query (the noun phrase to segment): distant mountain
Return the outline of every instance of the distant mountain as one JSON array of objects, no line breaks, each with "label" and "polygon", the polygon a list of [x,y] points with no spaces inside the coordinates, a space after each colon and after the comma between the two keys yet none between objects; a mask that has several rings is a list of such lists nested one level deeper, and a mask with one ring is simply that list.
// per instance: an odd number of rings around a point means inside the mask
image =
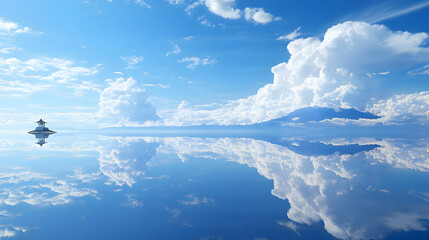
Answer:
[{"label": "distant mountain", "polygon": [[355,109],[348,109],[340,108],[337,110],[331,108],[321,107],[308,107],[299,109],[298,109],[290,113],[286,116],[268,121],[261,125],[274,125],[284,123],[307,123],[313,121],[317,122],[323,120],[336,118],[349,119],[376,119],[380,117],[368,112],[362,112]]}]

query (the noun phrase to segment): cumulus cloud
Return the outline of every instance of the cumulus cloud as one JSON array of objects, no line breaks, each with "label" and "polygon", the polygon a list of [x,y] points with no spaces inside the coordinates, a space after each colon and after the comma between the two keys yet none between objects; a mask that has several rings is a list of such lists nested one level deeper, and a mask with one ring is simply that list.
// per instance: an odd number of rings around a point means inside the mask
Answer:
[{"label": "cumulus cloud", "polygon": [[[114,80],[107,79],[108,86],[104,88],[99,84],[95,84],[89,81],[84,81],[66,85],[66,89],[73,89],[75,94],[82,95],[84,91],[91,91],[98,94],[99,98],[98,103],[99,110],[97,111],[97,107],[89,108],[76,107],[67,112],[62,111],[55,108],[50,109],[50,113],[45,113],[43,117],[59,123],[63,123],[64,126],[71,125],[78,123],[86,123],[84,124],[77,124],[86,128],[118,126],[141,126],[157,120],[159,120],[156,110],[148,99],[143,87],[155,87],[166,88],[170,87],[169,85],[148,83],[144,84],[140,84],[131,77],[127,79],[121,78]],[[24,96],[31,93],[56,87],[52,84],[31,84],[18,81],[8,81],[0,80],[0,91],[13,96]],[[4,122],[3,126],[14,126],[25,125],[29,122],[33,122],[35,118],[40,118],[40,113],[0,113],[0,119]],[[28,107],[40,109],[44,105],[29,105]]]},{"label": "cumulus cloud", "polygon": [[109,82],[109,86],[101,91],[99,105],[100,109],[99,114],[104,118],[104,122],[110,122],[114,124],[125,125],[144,123],[146,121],[151,121],[158,120],[156,110],[148,100],[147,96],[144,89],[140,88],[138,82],[133,78],[131,77],[127,79],[121,78]]},{"label": "cumulus cloud", "polygon": [[14,226],[10,225],[11,226],[0,225],[0,239],[2,238],[6,238],[13,237],[17,235],[17,233],[21,232],[24,233],[28,231],[28,229],[23,227]]},{"label": "cumulus cloud", "polygon": [[[201,5],[205,5],[208,9],[211,12],[226,19],[240,19],[244,16],[246,21],[253,22],[259,24],[266,24],[275,21],[281,20],[281,17],[275,17],[270,13],[265,12],[264,8],[252,8],[248,7],[243,10],[241,10],[235,7],[237,1],[233,0],[198,0],[187,6],[185,10],[188,14],[195,8]],[[206,19],[202,21],[199,18],[203,25],[208,25],[208,21]],[[213,27],[214,25],[209,24]]]},{"label": "cumulus cloud", "polygon": [[274,18],[274,16],[272,14],[265,12],[263,8],[250,8],[248,7],[244,9],[245,19],[247,21],[253,22],[259,24],[266,24],[271,22],[274,20],[281,20],[281,18]]},{"label": "cumulus cloud", "polygon": [[212,65],[217,63],[217,60],[208,56],[206,58],[192,57],[187,57],[180,60],[178,61],[183,63],[185,62],[189,62],[191,63],[187,65],[187,68],[194,69],[198,66],[203,65]]},{"label": "cumulus cloud", "polygon": [[235,0],[204,0],[205,4],[207,7],[211,12],[224,18],[231,19],[237,19],[241,18],[241,11],[238,9],[234,8],[235,4]]},{"label": "cumulus cloud", "polygon": [[28,27],[20,27],[19,24],[16,23],[11,21],[8,21],[2,18],[0,18],[0,35],[6,35],[19,34],[32,32],[32,29]]},{"label": "cumulus cloud", "polygon": [[[160,116],[164,118],[167,125],[218,124],[249,124],[281,117],[297,109],[310,106],[354,108],[364,110],[373,104],[371,99],[379,97],[374,81],[365,81],[367,72],[382,72],[394,68],[409,67],[425,61],[429,58],[429,48],[423,45],[428,38],[426,33],[413,33],[397,31],[393,32],[383,25],[373,25],[362,22],[346,22],[333,26],[327,30],[323,39],[313,38],[296,39],[288,44],[287,48],[291,56],[288,62],[281,63],[273,67],[274,81],[258,90],[256,94],[244,99],[233,100],[216,109],[193,106],[160,112]],[[429,102],[422,101],[425,106]]]},{"label": "cumulus cloud", "polygon": [[419,92],[420,93],[395,95],[390,98],[383,99],[371,106],[367,108],[367,111],[377,115],[382,116],[382,118],[374,121],[380,122],[379,121],[392,124],[393,123],[426,123],[429,119],[429,91]]},{"label": "cumulus cloud", "polygon": [[301,35],[302,34],[298,31],[302,28],[300,27],[299,27],[293,31],[293,32],[286,35],[281,36],[276,39],[278,40],[282,40],[289,41],[293,40]]}]

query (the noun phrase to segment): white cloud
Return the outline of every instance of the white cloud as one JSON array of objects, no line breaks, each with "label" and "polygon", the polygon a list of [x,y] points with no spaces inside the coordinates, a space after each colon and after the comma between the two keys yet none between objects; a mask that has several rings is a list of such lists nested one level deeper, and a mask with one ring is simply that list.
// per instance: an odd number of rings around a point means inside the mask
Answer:
[{"label": "white cloud", "polygon": [[250,8],[248,7],[244,9],[245,19],[247,21],[248,21],[260,24],[266,24],[271,22],[275,20],[279,20],[282,18],[274,18],[274,16],[272,14],[265,12],[263,8]]},{"label": "white cloud", "polygon": [[298,233],[299,226],[293,222],[291,221],[278,221],[277,223],[282,226],[286,227],[290,229],[299,235],[299,231]]},{"label": "white cloud", "polygon": [[8,237],[7,238],[16,236],[17,233],[20,232],[24,233],[28,231],[28,229],[23,227],[11,226],[0,225],[0,239]]},{"label": "white cloud", "polygon": [[198,0],[200,1],[196,1],[191,4],[187,6],[185,10],[188,14],[189,15],[193,9],[204,3],[204,0]]},{"label": "white cloud", "polygon": [[188,36],[183,38],[185,40],[190,40],[194,39],[194,36]]},{"label": "white cloud", "polygon": [[292,32],[292,33],[278,37],[277,40],[285,40],[290,41],[295,39],[301,35],[302,34],[298,31],[302,28],[300,27],[299,27]]},{"label": "white cloud", "polygon": [[410,1],[408,6],[398,6],[393,3],[382,3],[378,5],[372,6],[371,8],[367,9],[363,12],[358,13],[350,16],[346,16],[347,20],[352,19],[358,19],[359,21],[363,21],[371,23],[377,23],[386,20],[399,17],[427,7],[429,6],[429,1],[425,0],[420,2],[414,1]]},{"label": "white cloud", "polygon": [[99,105],[100,109],[99,114],[109,122],[121,124],[140,123],[150,120],[157,120],[158,118],[155,108],[152,105],[148,100],[145,91],[139,87],[138,82],[131,77],[127,79],[119,78],[114,81],[110,81],[108,86],[100,93],[100,100]]},{"label": "white cloud", "polygon": [[83,81],[80,83],[71,85],[66,88],[74,89],[76,95],[81,96],[85,93],[83,92],[86,91],[101,92],[100,87],[100,85],[92,83],[91,81]]},{"label": "white cloud", "polygon": [[163,89],[167,88],[170,88],[170,85],[158,84],[153,84],[149,83],[147,84],[142,84],[142,87],[154,87],[165,88]]},{"label": "white cloud", "polygon": [[[241,19],[244,13],[245,20],[259,24],[265,24],[269,23],[273,21],[277,21],[283,19],[280,17],[274,17],[272,14],[265,12],[263,8],[251,8],[247,7],[243,11],[235,7],[237,1],[233,0],[198,0],[187,6],[185,10],[188,14],[195,8],[201,5],[205,5],[208,9],[211,12],[226,19]],[[209,26],[215,26],[209,23],[207,19],[199,17],[201,18],[199,20],[201,24]]]},{"label": "white cloud", "polygon": [[39,91],[43,91],[53,87],[53,85],[45,84],[34,84],[22,82],[18,80],[13,81],[9,81],[1,80],[0,78],[0,92],[14,93],[18,92],[19,93],[23,93],[27,94]]},{"label": "white cloud", "polygon": [[[291,56],[288,62],[281,63],[273,67],[274,81],[258,90],[256,94],[244,99],[233,100],[216,109],[193,106],[174,110],[167,110],[159,113],[166,125],[219,124],[249,124],[281,117],[299,108],[311,106],[334,107],[353,107],[359,110],[364,110],[373,104],[371,99],[378,97],[373,81],[364,81],[367,72],[383,72],[388,68],[399,68],[426,62],[429,57],[429,48],[422,46],[429,36],[425,33],[394,32],[382,25],[372,25],[361,22],[346,22],[333,26],[327,30],[323,39],[311,38],[297,39],[289,43],[287,47]],[[188,61],[199,62],[190,58]],[[424,100],[421,104],[428,105]],[[190,67],[195,67],[192,63]]]},{"label": "white cloud", "polygon": [[187,57],[180,60],[178,61],[181,62],[189,62],[191,63],[187,65],[187,68],[193,69],[197,67],[198,66],[203,65],[212,65],[217,63],[217,60],[208,56],[207,57],[202,59],[198,57]]},{"label": "white cloud", "polygon": [[215,203],[216,201],[213,199],[204,197],[200,198],[192,194],[188,194],[186,197],[189,199],[187,200],[179,200],[178,202],[184,205],[191,205],[191,206],[203,204],[206,205],[210,205]]},{"label": "white cloud", "polygon": [[0,18],[0,35],[9,35],[27,33],[32,32],[32,29],[28,27],[25,27],[21,28],[17,23],[10,21],[5,20],[2,18]]},{"label": "white cloud", "polygon": [[203,15],[199,17],[198,20],[202,26],[203,25],[209,27],[216,27],[216,25],[211,23],[211,22],[207,20],[205,15]]},{"label": "white cloud", "polygon": [[184,0],[166,0],[170,3],[168,4],[174,5],[178,5],[184,3]]},{"label": "white cloud", "polygon": [[0,49],[0,53],[7,54],[8,54],[12,51],[17,50],[17,48],[15,47],[5,47]]},{"label": "white cloud", "polygon": [[368,111],[372,113],[383,117],[381,119],[373,120],[378,123],[379,121],[390,124],[397,123],[427,123],[429,120],[429,91],[419,92],[420,93],[395,95],[390,98],[381,100],[366,109]]},{"label": "white cloud", "polygon": [[137,196],[134,194],[125,194],[125,196],[127,199],[128,200],[124,202],[119,206],[122,207],[129,207],[134,208],[139,207],[143,207],[143,203],[135,198]]},{"label": "white cloud", "polygon": [[74,66],[74,62],[69,60],[54,58],[38,58],[30,59],[26,61],[22,61],[16,58],[9,58],[5,59],[0,59],[0,75],[29,78],[45,80],[60,83],[68,83],[73,81],[77,81],[80,77],[93,75],[97,73],[100,66],[100,64],[90,68],[87,68],[78,66]]},{"label": "white cloud", "polygon": [[172,54],[176,54],[175,55],[180,53],[181,51],[180,47],[176,44],[174,44],[174,50],[171,51],[166,53],[166,56],[168,56]]},{"label": "white cloud", "polygon": [[165,209],[170,212],[172,213],[174,218],[178,218],[181,212],[180,210],[176,209],[171,209],[167,207]]},{"label": "white cloud", "polygon": [[146,7],[150,9],[152,7],[143,0],[135,0],[135,4],[136,3],[142,6]]},{"label": "white cloud", "polygon": [[241,18],[241,11],[238,9],[234,8],[235,4],[235,0],[205,0],[205,4],[206,6],[211,12],[224,18],[231,19],[237,19]]},{"label": "white cloud", "polygon": [[135,66],[144,60],[144,58],[143,56],[139,56],[133,55],[134,56],[125,57],[121,56],[120,58],[128,64],[126,68],[127,69],[133,69],[137,67]]},{"label": "white cloud", "polygon": [[426,65],[422,67],[408,72],[408,74],[413,75],[429,75],[429,64],[427,65]]}]

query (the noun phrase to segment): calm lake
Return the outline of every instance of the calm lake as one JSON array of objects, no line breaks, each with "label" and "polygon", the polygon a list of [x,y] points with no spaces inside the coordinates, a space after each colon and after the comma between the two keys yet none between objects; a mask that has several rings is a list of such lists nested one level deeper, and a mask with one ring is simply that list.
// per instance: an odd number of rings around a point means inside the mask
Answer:
[{"label": "calm lake", "polygon": [[23,239],[268,239],[429,239],[429,140],[422,138],[321,137],[315,138],[265,135],[237,137],[177,136],[146,136],[57,134],[50,136],[41,148],[34,137],[23,133],[2,135],[0,142],[0,238]]}]

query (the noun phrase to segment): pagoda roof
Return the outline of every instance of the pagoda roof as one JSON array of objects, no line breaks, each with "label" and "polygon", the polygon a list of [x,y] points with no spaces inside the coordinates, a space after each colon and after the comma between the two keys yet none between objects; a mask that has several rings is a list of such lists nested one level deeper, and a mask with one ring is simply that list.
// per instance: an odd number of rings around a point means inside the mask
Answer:
[{"label": "pagoda roof", "polygon": [[41,119],[35,123],[41,124],[48,123],[46,122]]}]

